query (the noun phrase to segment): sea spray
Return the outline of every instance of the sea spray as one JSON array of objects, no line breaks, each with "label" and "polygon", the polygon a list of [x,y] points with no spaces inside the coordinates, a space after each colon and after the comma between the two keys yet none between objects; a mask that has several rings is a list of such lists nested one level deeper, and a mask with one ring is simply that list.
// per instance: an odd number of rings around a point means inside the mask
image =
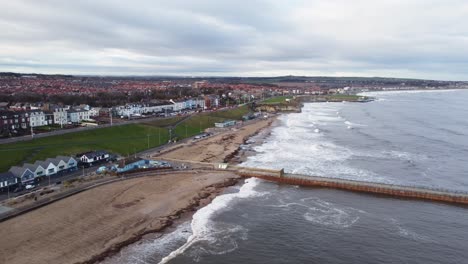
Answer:
[{"label": "sea spray", "polygon": [[[261,180],[255,178],[245,179],[245,184],[240,188],[239,192],[226,194],[217,197],[208,205],[197,211],[193,216],[191,226],[192,230],[192,234],[184,245],[171,253],[160,261],[160,264],[166,263],[179,255],[184,253],[193,245],[198,242],[204,241],[208,243],[214,243],[218,240],[219,232],[220,230],[216,230],[215,224],[212,220],[213,217],[228,207],[234,200],[259,196],[264,195],[264,193],[258,192],[255,190],[255,186],[257,186]],[[228,250],[224,249],[222,251],[214,252],[210,250],[211,254],[216,254],[225,253],[234,250],[237,246],[236,242],[228,239],[227,242],[232,247],[228,247]],[[244,239],[247,230],[243,230],[241,226],[231,226],[225,229],[228,233],[239,232],[244,233]],[[194,260],[199,260],[199,255],[194,256]],[[225,233],[222,238],[230,238]]]}]

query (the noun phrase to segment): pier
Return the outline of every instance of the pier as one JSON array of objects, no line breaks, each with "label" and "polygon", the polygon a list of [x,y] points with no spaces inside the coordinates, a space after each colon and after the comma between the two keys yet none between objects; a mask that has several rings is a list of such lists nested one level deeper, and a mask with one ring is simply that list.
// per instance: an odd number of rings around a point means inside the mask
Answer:
[{"label": "pier", "polygon": [[282,170],[275,170],[251,168],[246,168],[234,166],[230,169],[236,170],[239,175],[243,177],[253,177],[263,179],[269,181],[285,184],[313,187],[331,188],[357,192],[386,195],[401,198],[420,199],[425,200],[468,205],[468,193],[464,192],[429,188],[425,187],[404,186],[380,183],[342,179],[337,178],[313,176],[287,173]]},{"label": "pier", "polygon": [[228,163],[218,163],[196,162],[185,160],[165,159],[169,161],[190,164],[195,168],[221,170],[230,170],[245,178],[252,177],[283,184],[311,187],[330,188],[365,193],[390,196],[398,198],[416,199],[468,205],[468,192],[433,188],[418,186],[407,186],[365,181],[353,180],[338,178],[306,175],[287,173],[282,169],[280,170],[260,168],[251,168],[227,164]]}]

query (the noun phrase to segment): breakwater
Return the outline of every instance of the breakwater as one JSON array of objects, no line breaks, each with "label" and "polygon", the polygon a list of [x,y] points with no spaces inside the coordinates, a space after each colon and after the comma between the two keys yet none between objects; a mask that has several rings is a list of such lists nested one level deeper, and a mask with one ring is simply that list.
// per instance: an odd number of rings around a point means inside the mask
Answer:
[{"label": "breakwater", "polygon": [[386,195],[401,198],[421,199],[426,200],[462,204],[468,204],[468,193],[441,189],[434,189],[422,187],[410,186],[403,186],[379,183],[351,180],[313,176],[302,175],[286,173],[282,170],[270,170],[250,168],[245,168],[237,167],[238,174],[244,177],[254,177],[285,184],[314,187],[321,187],[339,189],[357,192]]}]

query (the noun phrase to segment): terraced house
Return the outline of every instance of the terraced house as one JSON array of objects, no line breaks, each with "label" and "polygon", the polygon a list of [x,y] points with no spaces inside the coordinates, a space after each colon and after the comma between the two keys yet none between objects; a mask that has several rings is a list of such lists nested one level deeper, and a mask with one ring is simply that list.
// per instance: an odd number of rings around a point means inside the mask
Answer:
[{"label": "terraced house", "polygon": [[4,135],[7,135],[13,133],[19,133],[27,131],[30,127],[30,118],[28,113],[23,111],[19,112],[9,111],[0,111],[0,133]]}]

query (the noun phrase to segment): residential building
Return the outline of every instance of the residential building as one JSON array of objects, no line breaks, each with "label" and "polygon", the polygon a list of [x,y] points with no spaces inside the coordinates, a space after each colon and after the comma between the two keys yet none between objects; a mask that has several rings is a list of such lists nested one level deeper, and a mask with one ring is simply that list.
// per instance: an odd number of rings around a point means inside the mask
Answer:
[{"label": "residential building", "polygon": [[89,111],[89,117],[93,117],[101,115],[100,114],[101,108],[99,107],[92,107]]},{"label": "residential building", "polygon": [[10,188],[19,184],[19,180],[13,173],[9,172],[4,172],[6,173],[0,173],[0,190],[5,191],[7,190],[7,187]]},{"label": "residential building", "polygon": [[46,175],[45,170],[41,165],[37,164],[34,164],[27,163],[23,164],[23,167],[27,168],[33,172],[34,172],[34,177],[37,178],[42,177]]},{"label": "residential building", "polygon": [[57,167],[52,162],[42,161],[37,161],[33,164],[35,165],[39,165],[43,167],[45,172],[45,176],[50,176],[56,174],[57,170]]},{"label": "residential building", "polygon": [[65,125],[68,123],[68,118],[67,113],[68,107],[57,107],[53,109],[54,123],[54,124]]},{"label": "residential building", "polygon": [[49,158],[45,160],[45,162],[49,162],[53,164],[54,165],[56,169],[56,173],[59,173],[67,171],[68,165],[63,159],[56,157],[58,158]]},{"label": "residential building", "polygon": [[28,112],[1,111],[0,112],[0,133],[5,134],[11,133],[20,130],[28,130],[30,127],[30,121]]},{"label": "residential building", "polygon": [[23,167],[14,166],[10,168],[9,172],[11,172],[15,177],[19,178],[21,183],[24,184],[26,184],[30,182],[33,182],[35,178],[35,176],[34,172],[27,168]]},{"label": "residential building", "polygon": [[29,111],[29,115],[30,125],[32,127],[37,127],[44,126],[48,125],[48,124],[45,113],[43,111],[39,110],[32,110],[34,111]]},{"label": "residential building", "polygon": [[66,168],[68,171],[72,171],[77,170],[78,161],[75,158],[67,156],[57,156],[56,158],[62,159],[67,165]]},{"label": "residential building", "polygon": [[76,109],[71,109],[67,111],[67,118],[69,122],[74,123],[79,123],[84,120],[90,120],[89,111],[82,108],[74,108]]},{"label": "residential building", "polygon": [[80,154],[77,155],[77,156],[82,164],[86,166],[90,166],[107,161],[108,161],[110,156],[108,152],[100,150],[98,151],[93,151]]}]

